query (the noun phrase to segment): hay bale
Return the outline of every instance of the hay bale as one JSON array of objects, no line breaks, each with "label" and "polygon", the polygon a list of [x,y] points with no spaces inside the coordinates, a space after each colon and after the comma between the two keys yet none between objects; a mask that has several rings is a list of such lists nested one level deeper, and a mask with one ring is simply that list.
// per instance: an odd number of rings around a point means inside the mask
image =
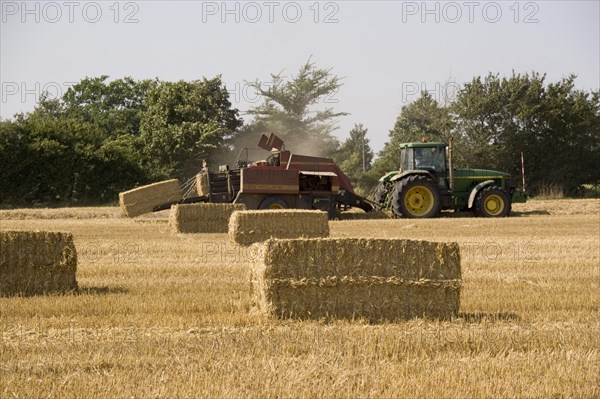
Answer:
[{"label": "hay bale", "polygon": [[49,293],[58,293],[76,290],[78,289],[76,278],[77,256],[72,234],[57,232],[0,231],[0,296],[15,295],[29,295]]},{"label": "hay bale", "polygon": [[124,215],[128,217],[135,217],[152,211],[156,206],[166,203],[181,200],[183,196],[177,178],[139,187],[119,194],[119,200],[121,209]]},{"label": "hay bale", "polygon": [[209,181],[208,172],[201,172],[197,174],[195,179],[196,187],[197,194],[200,196],[207,196],[210,194],[209,185]]},{"label": "hay bale", "polygon": [[199,203],[201,204],[184,204],[174,205],[171,209],[169,219],[169,224],[174,232],[181,233],[227,233],[230,216],[235,211],[242,211],[246,209],[244,204]]},{"label": "hay bale", "polygon": [[459,309],[461,277],[459,248],[457,243],[440,243],[395,239],[326,239],[269,240],[253,247],[255,261],[251,267],[252,304],[256,312],[282,318],[316,319],[325,318],[347,319],[364,318],[372,321],[404,319],[418,317],[446,319],[457,315]]},{"label": "hay bale", "polygon": [[258,211],[237,211],[233,213],[229,222],[229,233],[231,240],[238,244],[247,246],[257,242],[265,241],[270,238],[306,238],[327,237],[329,233],[328,217],[326,212],[309,210],[260,210]]}]

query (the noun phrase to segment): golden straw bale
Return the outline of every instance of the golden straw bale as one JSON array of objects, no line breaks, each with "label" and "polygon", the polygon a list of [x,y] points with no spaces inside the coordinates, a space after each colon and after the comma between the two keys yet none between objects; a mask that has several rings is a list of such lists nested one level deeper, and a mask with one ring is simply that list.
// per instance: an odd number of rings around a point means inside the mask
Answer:
[{"label": "golden straw bale", "polygon": [[238,244],[247,246],[257,242],[265,241],[270,238],[304,238],[327,237],[329,233],[328,217],[326,212],[311,210],[259,210],[257,211],[237,211],[232,214],[229,224],[229,233],[231,240]]},{"label": "golden straw bale", "polygon": [[198,195],[201,196],[207,196],[210,194],[209,185],[208,172],[201,172],[197,174],[195,179],[196,183],[196,190]]},{"label": "golden straw bale", "polygon": [[253,246],[254,260],[251,266],[252,306],[256,312],[282,318],[317,319],[321,318],[366,319],[373,321],[405,319],[416,317],[425,317],[447,319],[457,315],[459,309],[461,278],[459,246],[455,243],[441,243],[396,239],[327,239],[316,239],[270,240]]},{"label": "golden straw bale", "polygon": [[78,289],[76,278],[77,256],[72,234],[60,232],[0,231],[0,296],[15,295],[30,295],[73,291]]},{"label": "golden straw bale", "polygon": [[177,178],[139,187],[119,194],[119,201],[121,209],[124,215],[128,217],[135,217],[153,211],[154,207],[169,202],[178,201],[182,199],[182,194]]},{"label": "golden straw bale", "polygon": [[200,203],[198,204],[182,204],[174,205],[171,209],[169,219],[169,223],[173,231],[179,233],[227,233],[230,216],[235,211],[242,211],[246,209],[244,204],[206,203]]}]

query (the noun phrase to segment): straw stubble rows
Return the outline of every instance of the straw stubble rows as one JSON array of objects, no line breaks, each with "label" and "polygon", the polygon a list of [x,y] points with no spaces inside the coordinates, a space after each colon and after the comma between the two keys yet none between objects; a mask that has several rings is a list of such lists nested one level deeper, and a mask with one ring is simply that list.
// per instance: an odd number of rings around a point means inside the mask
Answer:
[{"label": "straw stubble rows", "polygon": [[461,251],[463,280],[459,316],[449,321],[417,319],[373,325],[363,321],[293,321],[272,319],[252,312],[249,264],[254,257],[248,248],[233,245],[226,234],[172,234],[166,220],[88,219],[1,220],[2,229],[25,230],[72,231],[77,248],[79,295],[1,298],[0,397],[157,397],[417,397],[599,397],[600,325],[598,316],[599,264],[598,218],[590,215],[557,216],[534,214],[500,220],[457,218],[419,221],[401,220],[366,220],[329,222],[332,238],[395,238],[458,242]]}]

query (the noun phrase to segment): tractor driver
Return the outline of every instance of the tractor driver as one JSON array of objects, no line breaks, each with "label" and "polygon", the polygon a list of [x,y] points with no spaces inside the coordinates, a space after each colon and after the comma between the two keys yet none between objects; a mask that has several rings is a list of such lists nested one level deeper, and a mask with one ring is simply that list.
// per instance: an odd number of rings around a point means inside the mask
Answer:
[{"label": "tractor driver", "polygon": [[415,151],[415,168],[419,169],[421,167],[426,166],[426,156],[424,153],[424,149],[422,148],[416,148]]},{"label": "tractor driver", "polygon": [[272,148],[271,153],[267,158],[267,162],[269,166],[280,166],[280,152],[277,148]]},{"label": "tractor driver", "polygon": [[415,166],[418,168],[424,167],[428,167],[432,166],[433,162],[433,158],[431,150],[433,149],[429,148],[416,148],[415,151]]}]

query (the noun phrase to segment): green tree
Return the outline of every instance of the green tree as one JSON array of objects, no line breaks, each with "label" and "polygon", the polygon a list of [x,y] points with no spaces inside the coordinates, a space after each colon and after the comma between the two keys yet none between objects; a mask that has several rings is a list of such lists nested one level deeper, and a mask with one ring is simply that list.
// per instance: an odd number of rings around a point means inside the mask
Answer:
[{"label": "green tree", "polygon": [[408,142],[417,142],[422,140],[447,142],[453,131],[454,124],[448,108],[442,106],[427,92],[423,91],[420,98],[402,108],[401,112],[397,119],[393,128],[389,134],[389,140],[380,152],[371,172],[371,180],[376,180],[384,174],[388,172],[399,168],[400,158],[400,144]]},{"label": "green tree", "polygon": [[[89,148],[87,154],[80,154],[80,159],[87,159],[84,164],[93,168],[97,176],[91,181],[81,176],[78,180],[85,183],[86,189],[96,192],[98,197],[104,200],[115,196],[118,192],[138,184],[145,183],[150,180],[149,174],[143,170],[142,160],[143,156],[139,142],[141,118],[146,109],[145,101],[149,91],[158,85],[158,80],[145,80],[137,81],[129,77],[109,81],[107,75],[95,78],[85,78],[67,90],[60,102],[61,118],[73,120],[87,127],[86,139],[94,138],[85,145]],[[96,184],[102,185],[98,189],[94,188]]]},{"label": "green tree", "polygon": [[355,124],[354,128],[349,132],[350,137],[343,142],[333,158],[339,166],[350,179],[354,185],[361,188],[365,188],[365,179],[368,176],[366,172],[371,168],[374,154],[369,144],[369,139],[365,137],[369,131],[361,124]]},{"label": "green tree", "polygon": [[23,183],[29,174],[29,169],[36,161],[31,152],[29,147],[30,139],[21,122],[5,120],[7,121],[0,121],[0,165],[3,165],[0,169],[0,204],[8,204],[19,202],[20,197],[25,199],[28,189]]},{"label": "green tree", "polygon": [[49,100],[42,98],[39,105],[31,114],[19,115],[15,121],[2,122],[9,129],[3,129],[2,137],[10,137],[10,141],[2,140],[13,146],[13,150],[18,150],[19,157],[10,157],[7,161],[5,181],[8,186],[2,190],[2,196],[5,201],[16,204],[95,203],[113,201],[117,193],[137,182],[145,180],[144,173],[119,149],[111,148],[105,134],[97,124],[66,116],[63,103],[59,100]]},{"label": "green tree", "polygon": [[557,82],[546,85],[545,76],[534,72],[530,74],[514,74],[501,78],[497,75],[490,74],[483,79],[478,76],[464,86],[452,107],[456,123],[456,134],[461,138],[465,163],[469,166],[502,170],[517,176],[520,172],[519,152],[524,152],[529,185],[534,193],[543,186],[549,184],[559,186],[569,193],[582,183],[597,182],[600,177],[597,166],[599,162],[600,133],[598,93],[586,93],[574,88],[575,76],[570,76]]},{"label": "green tree", "polygon": [[14,121],[0,122],[0,159],[3,165],[2,180],[0,184],[0,202],[16,204],[95,203],[114,201],[118,192],[162,177],[183,176],[185,169],[197,171],[200,158],[208,157],[241,123],[228,100],[220,78],[192,82],[164,83],[154,80],[135,81],[131,77],[109,81],[107,75],[96,78],[86,78],[69,89],[62,98],[54,100],[42,96],[37,107],[29,114],[16,116]]},{"label": "green tree", "polygon": [[[463,141],[461,150],[464,155],[464,163],[470,167],[491,168],[499,168],[503,154],[503,149],[510,145],[508,140],[524,128],[533,127],[532,121],[538,120],[541,115],[536,115],[534,110],[539,108],[543,95],[543,77],[535,75],[530,80],[528,76],[518,76],[511,80],[501,79],[496,75],[489,74],[483,81],[479,76],[475,78],[470,82],[465,84],[452,108],[457,125],[457,134]],[[528,101],[532,107],[526,106]]]},{"label": "green tree", "polygon": [[[574,194],[577,187],[585,183],[600,184],[600,91],[588,93],[574,88],[575,76],[571,76],[560,81],[548,85],[546,89],[546,112],[543,127],[535,137],[533,146],[525,148],[530,180],[534,188],[550,183],[562,187],[565,193]],[[519,147],[512,145],[515,149]]]},{"label": "green tree", "polygon": [[51,100],[44,94],[32,113],[16,115],[14,120],[1,122],[0,131],[0,157],[5,168],[0,189],[0,202],[17,205],[46,204],[72,204],[104,203],[114,201],[118,192],[148,180],[138,165],[133,140],[139,133],[139,119],[145,94],[152,81],[137,82],[129,78],[115,80],[109,83],[106,76],[98,78],[86,78],[69,89],[62,98]]},{"label": "green tree", "polygon": [[[271,74],[271,82],[255,82],[251,85],[264,100],[262,104],[250,110],[249,114],[254,117],[254,121],[242,133],[246,135],[258,136],[258,134],[272,131],[285,140],[287,150],[300,151],[313,155],[332,156],[340,144],[331,133],[337,129],[336,118],[348,114],[343,112],[337,112],[326,105],[335,102],[335,95],[342,85],[341,78],[332,74],[332,70],[319,68],[309,59],[300,69],[297,74],[288,80],[280,74]],[[238,142],[247,141],[247,138],[239,137]]]},{"label": "green tree", "polygon": [[242,124],[237,109],[232,109],[228,93],[219,76],[209,80],[205,79],[196,81],[162,82],[150,90],[144,102],[146,108],[141,118],[139,145],[143,158],[142,164],[154,179],[173,176],[189,176],[195,174],[200,169],[202,159],[211,159],[211,154],[215,153]]},{"label": "green tree", "polygon": [[147,80],[137,81],[129,77],[118,79],[108,82],[108,76],[104,75],[97,78],[86,78],[69,88],[61,100],[62,109],[65,115],[82,121],[96,124],[110,138],[122,137],[126,135],[137,136],[139,133],[141,116],[145,108],[145,100],[149,90],[155,88],[159,81],[155,80]]}]

